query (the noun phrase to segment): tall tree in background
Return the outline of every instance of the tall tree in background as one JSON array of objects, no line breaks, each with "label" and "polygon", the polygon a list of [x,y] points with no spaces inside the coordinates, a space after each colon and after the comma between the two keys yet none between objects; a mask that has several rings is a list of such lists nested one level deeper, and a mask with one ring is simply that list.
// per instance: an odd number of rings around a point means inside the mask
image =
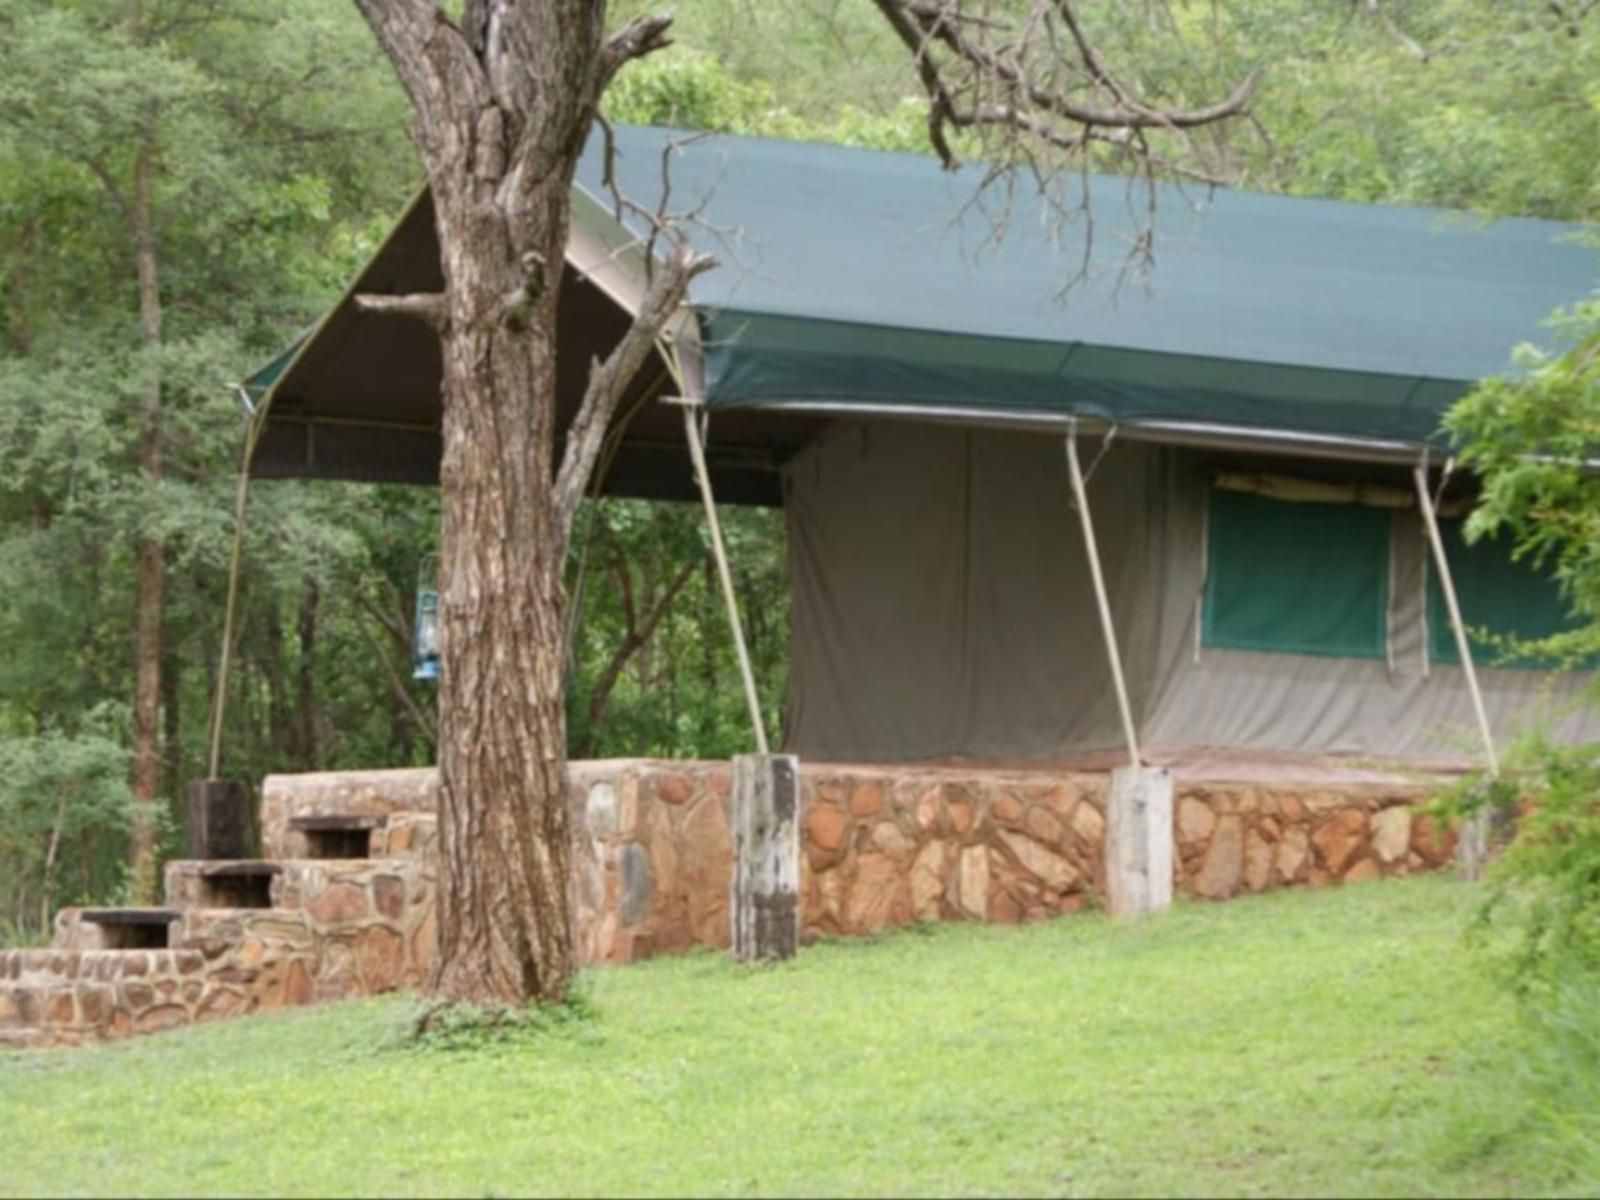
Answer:
[{"label": "tall tree in background", "polygon": [[[570,856],[563,701],[563,565],[571,527],[620,393],[672,320],[692,279],[715,264],[670,235],[633,324],[603,362],[596,363],[554,471],[557,302],[575,168],[606,88],[625,65],[667,46],[670,16],[641,16],[607,33],[605,0],[468,0],[459,22],[433,0],[354,0],[391,62],[413,109],[413,135],[432,189],[445,287],[440,294],[362,297],[365,307],[422,319],[439,335],[443,360],[440,735],[440,953],[428,989],[442,1000],[509,1003],[561,999],[575,966],[567,890]],[[877,0],[878,10],[908,51],[929,101],[929,140],[950,165],[956,160],[952,133],[976,135],[991,153],[1005,139],[1008,163],[1066,162],[1101,145],[1149,162],[1158,135],[1227,119],[1245,110],[1253,76],[1220,103],[1194,108],[1146,103],[1099,55],[1070,0],[1037,0],[1013,22],[1011,5],[931,0]]]}]

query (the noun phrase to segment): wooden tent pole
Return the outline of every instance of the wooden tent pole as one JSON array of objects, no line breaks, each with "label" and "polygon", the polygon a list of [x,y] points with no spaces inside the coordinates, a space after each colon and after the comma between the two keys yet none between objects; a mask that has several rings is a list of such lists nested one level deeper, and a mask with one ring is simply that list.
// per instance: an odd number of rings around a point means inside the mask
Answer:
[{"label": "wooden tent pole", "polygon": [[1142,763],[1130,701],[1124,679],[1120,655],[1101,567],[1085,485],[1078,457],[1076,427],[1074,423],[1066,439],[1066,451],[1070,477],[1079,515],[1093,584],[1131,766],[1137,770]]},{"label": "wooden tent pole", "polygon": [[241,386],[240,393],[247,403],[248,419],[241,460],[235,507],[235,535],[231,553],[220,656],[212,714],[207,780],[215,781],[219,778],[222,734],[242,560],[251,465],[254,450],[265,422],[266,404],[249,405],[247,395]]},{"label": "wooden tent pole", "polygon": [[683,418],[689,449],[706,514],[722,591],[733,636],[745,694],[758,752],[762,755],[770,754],[752,669],[742,626],[705,458],[695,407],[682,402]]},{"label": "wooden tent pole", "polygon": [[[1453,580],[1427,479],[1426,463],[1416,465],[1413,472],[1419,507],[1422,514],[1459,656],[1483,744],[1487,772],[1491,781],[1500,778],[1499,762]],[[1480,870],[1485,851],[1485,823],[1480,812],[1469,824],[1462,844],[1462,860],[1469,877],[1475,878]]]}]

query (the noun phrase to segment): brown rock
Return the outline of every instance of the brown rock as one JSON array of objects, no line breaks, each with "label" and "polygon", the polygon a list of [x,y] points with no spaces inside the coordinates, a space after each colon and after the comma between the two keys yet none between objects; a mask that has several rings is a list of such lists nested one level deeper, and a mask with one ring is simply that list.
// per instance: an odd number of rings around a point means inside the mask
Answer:
[{"label": "brown rock", "polygon": [[182,986],[182,998],[185,1003],[192,1005],[199,1000],[204,990],[202,983],[198,980],[190,979],[185,981]]},{"label": "brown rock", "polygon": [[673,805],[681,805],[687,803],[694,794],[693,780],[685,773],[668,773],[660,776],[656,783],[656,793],[659,799],[665,803]]},{"label": "brown rock", "polygon": [[958,836],[967,834],[973,827],[975,811],[973,804],[967,800],[955,800],[946,805],[953,831]]},{"label": "brown rock", "polygon": [[1226,898],[1236,893],[1239,887],[1243,862],[1243,843],[1242,826],[1239,817],[1230,814],[1218,820],[1203,862],[1195,881],[1195,889],[1201,895],[1216,899]]},{"label": "brown rock", "polygon": [[1365,857],[1348,870],[1344,877],[1344,882],[1352,884],[1376,880],[1382,878],[1382,870],[1376,861],[1370,857]]},{"label": "brown rock", "polygon": [[399,856],[408,853],[412,848],[416,830],[414,825],[406,824],[389,829],[388,850],[391,855]]},{"label": "brown rock", "polygon": [[131,1034],[133,1025],[130,1015],[124,1010],[118,1009],[112,1014],[111,1032],[114,1037],[125,1037]]},{"label": "brown rock", "polygon": [[899,868],[888,856],[874,853],[863,853],[857,859],[857,870],[845,906],[844,919],[847,932],[856,933],[872,932],[888,924],[894,911],[901,880]]},{"label": "brown rock", "polygon": [[851,793],[849,804],[850,813],[858,817],[864,817],[876,814],[882,808],[884,791],[882,781],[870,780],[858,784]]},{"label": "brown rock", "polygon": [[1425,813],[1418,813],[1413,819],[1411,831],[1411,848],[1429,865],[1440,865],[1449,859],[1453,851],[1454,835],[1435,818]]},{"label": "brown rock", "polygon": [[150,1010],[134,1020],[133,1029],[140,1033],[148,1033],[166,1030],[188,1023],[188,1013],[179,1005],[168,1005]]},{"label": "brown rock", "polygon": [[372,882],[372,889],[375,906],[380,914],[391,921],[399,921],[405,906],[405,885],[403,879],[393,875],[377,875]]},{"label": "brown rock", "polygon": [[1244,875],[1245,885],[1250,891],[1257,892],[1265,888],[1270,879],[1274,856],[1272,846],[1253,829],[1245,836],[1245,862]]},{"label": "brown rock", "polygon": [[1065,831],[1060,819],[1046,808],[1035,806],[1028,810],[1024,823],[1024,829],[1037,841],[1051,845],[1059,843]]},{"label": "brown rock", "polygon": [[68,990],[55,992],[47,1002],[45,1013],[45,1023],[56,1025],[71,1025],[75,1018],[74,998],[72,992]]},{"label": "brown rock", "polygon": [[1305,881],[1308,886],[1314,888],[1326,887],[1334,878],[1328,871],[1319,867],[1313,867],[1308,873]]},{"label": "brown rock", "polygon": [[1021,923],[1024,917],[1024,908],[1010,892],[1004,888],[997,888],[989,903],[989,920],[996,923],[1013,924]]},{"label": "brown rock", "polygon": [[122,1006],[132,1011],[141,1010],[151,1005],[155,998],[153,989],[146,984],[140,983],[125,983],[120,988]]},{"label": "brown rock", "polygon": [[955,899],[960,908],[971,916],[982,920],[987,914],[989,879],[989,850],[983,846],[968,846],[961,852],[957,877],[958,895]]},{"label": "brown rock", "polygon": [[1309,856],[1309,837],[1304,828],[1296,826],[1287,830],[1277,845],[1276,866],[1280,878],[1287,882],[1293,882]]},{"label": "brown rock", "polygon": [[873,827],[871,840],[873,845],[892,858],[902,860],[911,856],[916,850],[916,843],[899,829],[894,822],[885,820],[878,823]]},{"label": "brown rock", "polygon": [[1281,834],[1281,828],[1277,820],[1269,816],[1261,819],[1257,826],[1260,836],[1269,843],[1276,844]]},{"label": "brown rock", "polygon": [[1404,805],[1396,805],[1381,810],[1372,817],[1372,848],[1383,863],[1393,863],[1402,859],[1410,848],[1412,819],[1410,809]]},{"label": "brown rock", "polygon": [[990,811],[995,821],[1004,824],[1017,824],[1022,820],[1023,808],[1017,798],[1005,791],[997,791],[990,804]]},{"label": "brown rock", "polygon": [[1305,805],[1299,797],[1291,793],[1283,793],[1278,796],[1278,805],[1284,817],[1291,822],[1299,822],[1304,819],[1306,812]]},{"label": "brown rock", "polygon": [[849,821],[840,810],[830,805],[818,804],[811,807],[804,820],[806,837],[814,846],[825,852],[834,852],[843,846]]},{"label": "brown rock", "polygon": [[1078,803],[1072,814],[1072,828],[1085,843],[1092,847],[1100,847],[1103,842],[1105,827],[1105,820],[1099,809],[1087,799]]},{"label": "brown rock", "polygon": [[912,864],[910,878],[911,900],[914,916],[918,919],[927,920],[936,919],[939,914],[939,901],[944,889],[944,845],[937,841],[929,841],[918,854]]},{"label": "brown rock", "polygon": [[1065,892],[1077,881],[1078,872],[1066,859],[1046,849],[1024,835],[1002,830],[998,836],[1024,869],[1053,891]]},{"label": "brown rock", "polygon": [[76,989],[77,1002],[82,1021],[87,1025],[98,1026],[105,1022],[111,1006],[112,994],[109,988],[92,984],[79,983]]},{"label": "brown rock", "polygon": [[414,983],[420,981],[420,977],[433,962],[437,954],[437,919],[435,906],[430,905],[421,923],[411,934],[409,968]]},{"label": "brown rock", "polygon": [[237,958],[240,963],[249,966],[254,966],[259,964],[264,956],[265,948],[260,939],[253,937],[246,939],[238,949]]},{"label": "brown rock", "polygon": [[[221,988],[213,990],[207,994],[197,1010],[194,1019],[198,1021],[208,1021],[228,1018],[242,1010],[245,1005],[245,998],[239,993],[230,989]],[[166,1011],[157,1009],[156,1012]]]},{"label": "brown rock", "polygon": [[924,832],[935,830],[938,826],[943,807],[939,786],[935,785],[926,789],[918,799],[916,807],[917,823]]},{"label": "brown rock", "polygon": [[149,968],[149,959],[147,954],[142,953],[129,953],[124,960],[121,973],[125,977],[141,977],[147,975]]},{"label": "brown rock", "polygon": [[1211,837],[1216,824],[1216,817],[1209,805],[1191,795],[1184,795],[1179,801],[1177,817],[1177,828],[1179,840],[1186,843],[1202,843]]},{"label": "brown rock", "polygon": [[349,883],[333,882],[305,906],[307,913],[319,923],[328,924],[346,923],[363,919],[369,915],[368,898],[365,890]]},{"label": "brown rock", "polygon": [[285,975],[283,991],[283,1001],[285,1005],[299,1006],[311,1003],[314,994],[310,977],[303,963],[297,959],[290,962]]},{"label": "brown rock", "polygon": [[1366,816],[1358,809],[1346,808],[1324,822],[1311,837],[1323,864],[1333,874],[1340,874],[1362,849],[1366,827]]},{"label": "brown rock", "polygon": [[399,986],[402,970],[403,939],[400,934],[386,927],[375,926],[364,930],[354,945],[358,972],[363,988],[370,993],[378,993],[392,990]]}]

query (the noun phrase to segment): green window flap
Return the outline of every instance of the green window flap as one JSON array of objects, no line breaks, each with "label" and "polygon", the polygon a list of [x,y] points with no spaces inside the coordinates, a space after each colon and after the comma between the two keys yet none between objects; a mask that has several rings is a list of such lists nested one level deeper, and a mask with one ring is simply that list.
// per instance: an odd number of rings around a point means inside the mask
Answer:
[{"label": "green window flap", "polygon": [[[1554,664],[1541,658],[1504,658],[1504,647],[1486,644],[1482,634],[1533,641],[1578,627],[1555,580],[1535,569],[1525,560],[1512,560],[1509,541],[1501,536],[1468,544],[1462,536],[1463,520],[1440,520],[1440,530],[1475,659],[1479,664],[1528,668],[1548,668]],[[1428,595],[1429,652],[1434,661],[1458,665],[1460,658],[1436,571],[1430,557]]]},{"label": "green window flap", "polygon": [[1208,567],[1202,615],[1202,643],[1209,647],[1348,657],[1385,657],[1388,604],[1390,517],[1388,511],[1364,505],[1281,501],[1257,495],[1217,489],[1211,495],[1207,541]]}]

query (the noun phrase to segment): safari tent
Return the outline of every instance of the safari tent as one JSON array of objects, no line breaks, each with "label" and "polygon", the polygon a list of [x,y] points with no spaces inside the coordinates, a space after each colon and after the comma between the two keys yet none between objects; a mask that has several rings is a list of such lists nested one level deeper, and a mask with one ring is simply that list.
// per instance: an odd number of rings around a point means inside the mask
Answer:
[{"label": "safari tent", "polygon": [[[701,212],[692,234],[724,262],[692,287],[692,319],[678,343],[689,399],[702,406],[710,488],[718,503],[783,506],[792,576],[792,659],[782,745],[811,759],[1052,761],[1137,741],[1149,758],[1190,747],[1353,754],[1420,761],[1475,756],[1480,728],[1422,502],[1433,508],[1465,626],[1505,634],[1550,633],[1567,619],[1555,586],[1493,545],[1465,545],[1459,524],[1473,481],[1448,466],[1440,416],[1478,378],[1506,369],[1513,344],[1539,337],[1542,317],[1593,288],[1596,259],[1559,224],[1162,185],[1155,196],[1153,262],[1130,272],[1129,240],[1148,220],[1142,186],[1117,178],[1081,179],[1091,217],[1058,222],[1038,194],[975,195],[977,179],[920,156],[724,136],[690,141],[662,129],[617,128],[617,177],[631,197],[654,204],[668,153],[674,208]],[[423,292],[441,285],[431,206],[424,192],[343,298],[309,335],[246,384],[264,417],[250,463],[252,477],[436,482],[439,462],[440,362],[431,331],[406,319],[356,310],[355,292]],[[574,411],[588,362],[617,339],[643,289],[639,241],[613,211],[593,145],[581,169],[562,297],[561,421]],[[698,495],[667,364],[651,361],[623,403],[603,489],[612,495],[688,500]],[[1500,663],[1479,647],[1475,689],[1495,737],[1539,711],[1570,736],[1596,727],[1581,703],[1583,676]],[[1071,482],[1071,442],[1097,544],[1091,554]],[[1101,594],[1116,636],[1104,638]]]}]

